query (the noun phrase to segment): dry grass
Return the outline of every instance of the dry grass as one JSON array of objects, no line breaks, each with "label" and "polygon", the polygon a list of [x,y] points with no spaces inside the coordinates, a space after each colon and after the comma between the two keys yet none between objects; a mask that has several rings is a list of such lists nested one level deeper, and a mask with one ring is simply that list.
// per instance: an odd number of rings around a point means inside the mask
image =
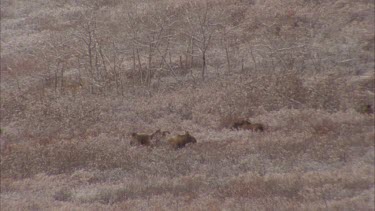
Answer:
[{"label": "dry grass", "polygon": [[[243,209],[250,206],[270,207],[288,209],[292,206],[296,209],[317,207],[344,208],[350,206],[357,208],[370,208],[373,186],[374,133],[360,128],[371,126],[372,117],[353,112],[338,114],[317,113],[312,111],[286,111],[259,118],[282,118],[286,115],[291,119],[301,118],[314,114],[306,124],[311,126],[301,126],[298,122],[290,123],[287,130],[283,125],[284,121],[277,122],[273,127],[279,129],[262,133],[254,133],[247,131],[236,131],[218,130],[192,133],[198,138],[198,143],[179,150],[173,150],[166,146],[151,148],[141,146],[133,147],[129,144],[130,139],[120,140],[106,136],[76,140],[69,140],[37,146],[26,143],[14,145],[10,154],[1,154],[2,202],[12,209],[21,205],[15,203],[19,191],[39,191],[40,195],[25,195],[30,200],[35,200],[43,207],[55,207],[57,202],[73,203],[75,208],[84,208],[88,204],[95,207],[97,203],[111,206],[115,210],[117,206],[138,209],[141,204],[149,209],[155,209],[159,206],[173,210],[175,205],[183,209],[202,209],[225,206],[235,209],[234,205],[225,200],[230,198],[238,203],[242,203]],[[214,204],[201,204],[202,207],[196,207],[202,196],[209,197],[206,201],[214,200]],[[41,198],[51,198],[43,202]],[[211,138],[210,133],[216,134]],[[245,198],[251,201],[244,202]]]},{"label": "dry grass", "polygon": [[[207,33],[214,33],[207,54],[207,67],[205,81],[201,80],[201,56],[197,48],[192,62],[186,33],[192,33],[200,40],[199,30],[189,30],[200,17],[206,6],[200,1],[129,1],[120,3],[106,0],[98,1],[32,1],[2,1],[1,8],[2,28],[1,71],[0,202],[2,210],[271,210],[374,210],[375,147],[374,114],[362,110],[367,105],[374,107],[374,2],[343,0],[330,2],[316,1],[230,1],[210,0],[207,16],[216,28],[207,28]],[[130,146],[131,132],[152,133],[158,129],[171,131],[158,147]],[[265,132],[233,131],[227,127],[238,118],[265,125]],[[165,140],[186,131],[194,136],[198,142],[179,149],[171,149]],[[87,47],[82,40],[87,34],[87,27],[95,27],[96,44],[90,47],[97,53],[96,66],[90,70]],[[165,24],[161,35],[172,38],[167,42],[162,38],[149,63],[150,39],[160,24]],[[133,70],[133,45],[138,47],[140,58]],[[151,83],[145,82],[149,64],[153,67]],[[132,21],[136,24],[131,27],[126,24]],[[138,41],[133,41],[135,30]]]}]

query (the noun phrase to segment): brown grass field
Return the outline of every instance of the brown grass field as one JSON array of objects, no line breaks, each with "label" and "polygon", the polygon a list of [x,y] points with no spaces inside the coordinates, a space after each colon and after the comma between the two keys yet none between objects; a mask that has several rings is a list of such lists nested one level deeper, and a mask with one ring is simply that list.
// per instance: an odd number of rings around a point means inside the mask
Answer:
[{"label": "brown grass field", "polygon": [[[253,210],[375,210],[375,132],[374,103],[375,83],[374,63],[375,23],[374,2],[369,0],[263,0],[193,0],[94,0],[1,0],[1,61],[0,210]],[[157,143],[146,146],[132,144],[132,132],[150,134],[159,129],[172,132]],[[198,141],[177,149],[169,145],[167,139],[188,132]],[[232,122],[246,120],[264,125],[264,131],[230,130]]]}]

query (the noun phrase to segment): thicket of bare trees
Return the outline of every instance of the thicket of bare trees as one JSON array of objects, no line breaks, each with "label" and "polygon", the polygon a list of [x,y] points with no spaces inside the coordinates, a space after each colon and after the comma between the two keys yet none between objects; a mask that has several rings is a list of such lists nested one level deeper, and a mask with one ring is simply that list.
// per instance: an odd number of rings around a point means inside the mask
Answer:
[{"label": "thicket of bare trees", "polygon": [[[135,88],[150,91],[160,83],[160,78],[167,76],[181,83],[181,75],[187,75],[194,81],[205,80],[211,69],[217,72],[240,72],[245,73],[282,71],[286,73],[301,74],[324,71],[335,66],[355,65],[366,58],[362,55],[354,54],[356,58],[339,47],[327,49],[321,47],[330,40],[323,36],[331,31],[323,27],[335,23],[330,18],[326,17],[324,11],[314,11],[311,15],[321,17],[321,20],[311,18],[309,14],[286,8],[271,2],[259,3],[256,8],[254,1],[223,1],[219,0],[201,1],[146,1],[142,3],[135,1],[120,2],[112,1],[85,1],[67,1],[56,3],[60,7],[71,4],[81,6],[61,23],[51,23],[39,16],[37,29],[51,29],[50,38],[42,41],[43,47],[28,54],[38,66],[39,71],[44,69],[44,74],[39,76],[43,81],[41,97],[46,93],[65,94],[69,93],[114,94],[124,96],[126,91]],[[16,69],[17,64],[10,62],[5,58],[2,63],[3,69]],[[307,2],[306,5],[313,5],[319,3]],[[304,5],[298,5],[302,11]],[[337,21],[345,23],[346,19]],[[357,50],[348,48],[352,52]],[[260,7],[264,12],[259,12]]]},{"label": "thicket of bare trees", "polygon": [[[92,94],[113,93],[122,96],[127,88],[136,86],[149,87],[162,76],[172,76],[175,80],[179,81],[178,75],[190,73],[192,80],[206,79],[208,65],[229,71],[250,69],[257,70],[261,68],[265,70],[282,70],[286,71],[297,70],[303,71],[307,67],[305,55],[312,54],[312,48],[308,47],[309,40],[285,40],[280,35],[280,26],[256,19],[251,21],[246,20],[247,16],[244,8],[248,3],[235,2],[230,4],[223,1],[199,1],[172,3],[162,2],[150,2],[143,4],[129,2],[117,5],[121,8],[114,10],[104,7],[115,3],[110,1],[106,1],[101,3],[91,4],[86,3],[87,8],[74,15],[71,19],[70,26],[62,30],[53,32],[50,39],[44,42],[44,48],[34,56],[48,72],[44,77],[45,83],[43,89],[47,88],[59,93],[71,92],[75,94],[84,90]],[[307,26],[297,27],[299,19],[288,13],[283,15],[286,24],[291,24],[295,31],[307,31]],[[259,26],[264,29],[258,31]]]}]

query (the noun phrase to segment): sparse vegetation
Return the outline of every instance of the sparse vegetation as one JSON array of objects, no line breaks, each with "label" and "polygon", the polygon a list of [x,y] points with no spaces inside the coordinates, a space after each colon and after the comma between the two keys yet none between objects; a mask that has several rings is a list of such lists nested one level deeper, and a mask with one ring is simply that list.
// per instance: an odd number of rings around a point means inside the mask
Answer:
[{"label": "sparse vegetation", "polygon": [[[374,109],[375,78],[374,69],[375,17],[373,1],[336,0],[328,1],[267,0],[263,1],[219,0],[152,0],[137,1],[39,0],[1,0],[1,52],[0,205],[1,210],[286,210],[374,210],[375,151]],[[154,131],[159,128],[164,129],[138,139],[140,131]],[[131,146],[132,136],[140,145]]]}]

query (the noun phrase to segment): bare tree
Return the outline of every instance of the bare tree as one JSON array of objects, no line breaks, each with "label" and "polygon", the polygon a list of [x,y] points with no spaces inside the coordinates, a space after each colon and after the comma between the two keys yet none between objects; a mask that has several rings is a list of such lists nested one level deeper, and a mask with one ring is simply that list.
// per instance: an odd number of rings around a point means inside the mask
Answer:
[{"label": "bare tree", "polygon": [[213,35],[217,30],[219,26],[218,22],[217,11],[214,11],[212,6],[206,1],[203,3],[199,3],[195,2],[189,4],[189,6],[186,10],[186,14],[185,19],[187,27],[187,31],[184,32],[185,36],[186,34],[191,43],[191,63],[193,63],[194,49],[193,47],[196,47],[200,53],[202,63],[201,72],[201,76],[204,81],[207,64],[207,52],[212,43]]},{"label": "bare tree", "polygon": [[[127,25],[130,32],[131,32],[129,37],[132,43],[133,48],[137,58],[140,72],[141,83],[146,82],[147,85],[150,85],[155,69],[154,60],[157,52],[161,58],[161,64],[165,63],[165,58],[168,53],[170,53],[170,47],[169,43],[173,36],[172,31],[173,27],[176,22],[173,17],[173,14],[168,14],[167,10],[160,7],[155,6],[154,11],[144,16],[137,16],[130,11],[128,13],[128,21]],[[145,80],[143,80],[143,75],[141,53],[144,52],[147,59],[147,72],[145,72]],[[133,66],[135,66],[135,60],[133,57]],[[165,49],[163,53],[161,49]]]}]

